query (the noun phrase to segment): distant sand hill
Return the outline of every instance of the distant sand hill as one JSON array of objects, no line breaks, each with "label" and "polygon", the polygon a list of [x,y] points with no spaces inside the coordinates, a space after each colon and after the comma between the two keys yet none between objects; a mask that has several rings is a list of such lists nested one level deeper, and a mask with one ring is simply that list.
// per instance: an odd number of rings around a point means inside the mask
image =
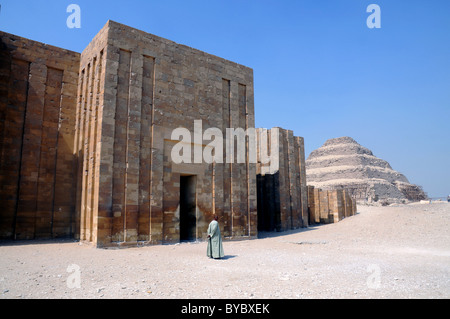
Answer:
[{"label": "distant sand hill", "polygon": [[327,189],[338,189],[343,188],[348,189],[351,195],[359,201],[370,202],[368,203],[378,202],[384,204],[423,200],[427,198],[421,187],[416,185],[410,184],[407,178],[402,174],[392,169],[388,162],[377,157],[368,149],[360,145],[353,139],[349,137],[342,137],[328,140],[323,146],[312,152],[306,162],[307,183],[318,188]]}]

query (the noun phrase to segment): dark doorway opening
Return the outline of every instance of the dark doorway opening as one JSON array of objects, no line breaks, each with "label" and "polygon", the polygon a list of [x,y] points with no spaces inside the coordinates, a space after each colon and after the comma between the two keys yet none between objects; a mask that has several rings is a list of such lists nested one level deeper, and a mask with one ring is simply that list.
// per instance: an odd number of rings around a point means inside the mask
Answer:
[{"label": "dark doorway opening", "polygon": [[257,203],[258,225],[258,231],[265,231],[269,232],[281,230],[281,214],[280,195],[279,176],[279,172],[275,173],[276,174],[257,175]]},{"label": "dark doorway opening", "polygon": [[197,239],[196,228],[197,217],[196,216],[196,176],[180,176],[180,241],[193,241]]}]

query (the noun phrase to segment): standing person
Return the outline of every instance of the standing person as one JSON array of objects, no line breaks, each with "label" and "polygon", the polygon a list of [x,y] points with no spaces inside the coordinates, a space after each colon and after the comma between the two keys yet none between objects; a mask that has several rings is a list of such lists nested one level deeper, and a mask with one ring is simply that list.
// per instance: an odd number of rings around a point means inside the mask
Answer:
[{"label": "standing person", "polygon": [[215,215],[213,220],[209,225],[207,233],[208,235],[208,239],[207,256],[211,258],[218,259],[219,259],[224,257],[224,252],[222,242],[221,234],[218,222],[218,217],[219,216]]}]

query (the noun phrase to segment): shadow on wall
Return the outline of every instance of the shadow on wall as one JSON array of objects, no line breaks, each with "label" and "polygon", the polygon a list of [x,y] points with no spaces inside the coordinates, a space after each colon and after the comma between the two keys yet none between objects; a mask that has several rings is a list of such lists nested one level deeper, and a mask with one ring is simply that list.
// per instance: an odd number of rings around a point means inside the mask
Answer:
[{"label": "shadow on wall", "polygon": [[282,232],[307,227],[307,223],[303,220],[302,207],[306,210],[307,205],[301,205],[302,199],[300,195],[301,189],[298,189],[298,193],[295,193],[294,188],[286,176],[282,175],[278,172],[274,174],[257,175],[257,201],[258,223],[258,232]]},{"label": "shadow on wall", "polygon": [[[0,120],[0,239],[11,239],[70,238],[74,236],[74,198],[75,194],[74,171],[75,158],[73,151],[72,139],[75,122],[74,107],[70,107],[76,94],[77,77],[79,54],[48,46],[5,33],[0,32]],[[59,62],[64,57],[65,63]]]},{"label": "shadow on wall", "polygon": [[279,186],[279,172],[273,174],[257,175],[257,201],[258,223],[258,234],[263,231],[264,232],[281,231],[281,226]]}]

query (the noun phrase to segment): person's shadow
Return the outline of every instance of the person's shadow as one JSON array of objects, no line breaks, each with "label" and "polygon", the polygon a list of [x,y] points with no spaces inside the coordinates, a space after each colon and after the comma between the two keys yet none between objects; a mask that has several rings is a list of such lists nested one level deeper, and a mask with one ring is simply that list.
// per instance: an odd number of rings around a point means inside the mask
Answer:
[{"label": "person's shadow", "polygon": [[237,257],[236,255],[227,255],[223,257],[222,256],[221,260],[227,260]]}]

